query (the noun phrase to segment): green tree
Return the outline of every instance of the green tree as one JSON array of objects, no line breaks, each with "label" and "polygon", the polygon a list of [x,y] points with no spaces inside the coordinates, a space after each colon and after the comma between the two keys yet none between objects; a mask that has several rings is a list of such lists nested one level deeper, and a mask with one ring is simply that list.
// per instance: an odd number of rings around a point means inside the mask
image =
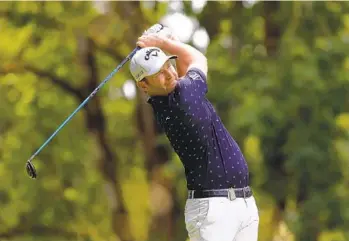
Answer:
[{"label": "green tree", "polygon": [[[349,5],[345,3],[265,2],[256,4],[252,9],[244,9],[242,3],[231,3],[224,5],[212,2],[210,9],[215,9],[226,20],[207,21],[213,13],[209,10],[203,12],[202,22],[216,36],[217,44],[211,46],[211,79],[215,90],[211,95],[230,127],[231,132],[235,134],[242,144],[247,134],[258,137],[262,154],[257,161],[262,160],[263,165],[251,163],[253,184],[272,196],[275,201],[279,213],[274,219],[286,218],[296,235],[296,240],[316,240],[323,229],[341,228],[345,231],[345,224],[349,221],[344,203],[348,203],[348,197],[344,188],[343,171],[348,164],[347,160],[341,160],[334,146],[334,141],[343,135],[336,125],[336,119],[340,114],[348,111],[349,77],[347,69],[348,57],[348,46],[345,39],[348,34],[347,12]],[[227,37],[231,40],[228,50],[220,50],[222,41]],[[296,212],[288,207],[289,202],[295,202],[297,206]],[[249,156],[249,145],[246,151]],[[229,12],[235,13],[227,16]]]},{"label": "green tree", "polygon": [[[107,11],[101,14],[91,2],[4,2],[0,4],[0,109],[0,240],[114,240],[129,241],[186,240],[183,211],[186,192],[183,169],[177,156],[168,150],[169,144],[155,124],[150,106],[145,103],[145,96],[138,90],[136,99],[114,98],[116,91],[130,76],[126,66],[72,119],[34,161],[40,175],[36,181],[27,178],[24,167],[26,160],[62,122],[133,49],[137,38],[145,29],[158,21],[167,11],[168,3],[156,1],[152,8],[145,2],[105,2]],[[185,13],[198,19],[200,24],[206,28],[211,41],[206,53],[209,63],[209,96],[232,134],[243,148],[251,170],[251,181],[261,213],[260,240],[272,240],[280,222],[285,221],[297,240],[348,240],[349,212],[348,208],[349,112],[349,71],[348,42],[349,31],[348,2],[258,2],[248,7],[245,2],[221,2],[209,1],[201,13],[195,13],[191,8],[191,2],[185,1]]]}]

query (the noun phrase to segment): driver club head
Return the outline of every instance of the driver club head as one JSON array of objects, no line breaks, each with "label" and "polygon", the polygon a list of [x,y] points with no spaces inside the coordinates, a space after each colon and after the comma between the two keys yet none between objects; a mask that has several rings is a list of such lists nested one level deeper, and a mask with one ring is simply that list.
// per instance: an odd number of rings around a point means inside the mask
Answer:
[{"label": "driver club head", "polygon": [[26,165],[26,169],[27,173],[31,178],[35,179],[37,176],[36,170],[33,164],[29,161],[27,161]]}]

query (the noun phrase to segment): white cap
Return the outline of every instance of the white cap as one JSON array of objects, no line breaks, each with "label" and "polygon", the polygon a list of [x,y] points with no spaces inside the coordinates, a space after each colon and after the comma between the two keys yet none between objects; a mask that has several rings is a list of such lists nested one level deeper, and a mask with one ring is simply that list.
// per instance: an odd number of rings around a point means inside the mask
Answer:
[{"label": "white cap", "polygon": [[145,47],[136,52],[136,53],[132,58],[130,62],[130,71],[136,82],[140,81],[144,78],[151,75],[156,74],[169,59],[173,59],[178,57],[174,55],[167,56],[160,48],[154,47]]}]

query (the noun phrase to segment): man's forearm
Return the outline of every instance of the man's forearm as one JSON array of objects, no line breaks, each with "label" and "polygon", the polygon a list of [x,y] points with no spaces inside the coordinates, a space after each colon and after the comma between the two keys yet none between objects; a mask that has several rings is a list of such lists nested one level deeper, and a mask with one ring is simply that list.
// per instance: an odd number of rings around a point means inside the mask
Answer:
[{"label": "man's forearm", "polygon": [[179,57],[176,61],[179,78],[185,75],[189,67],[194,64],[200,66],[206,74],[207,70],[207,68],[206,57],[199,51],[193,47],[187,44],[167,38],[163,40],[162,46],[159,47],[172,55],[176,55]]}]

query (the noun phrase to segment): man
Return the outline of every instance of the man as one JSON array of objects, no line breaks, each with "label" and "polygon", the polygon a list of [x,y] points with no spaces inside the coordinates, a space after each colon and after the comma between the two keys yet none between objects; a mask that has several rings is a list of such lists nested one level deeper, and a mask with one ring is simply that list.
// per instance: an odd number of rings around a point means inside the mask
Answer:
[{"label": "man", "polygon": [[[205,96],[208,90],[206,81],[208,68],[206,57],[199,51],[188,45],[158,33],[156,34],[144,34],[138,40],[137,45],[142,48],[132,58],[130,64],[130,71],[138,85],[149,97],[148,101],[153,108],[157,121],[164,130],[172,146],[184,165],[187,182],[188,196],[185,207],[185,218],[186,228],[191,241],[257,241],[259,219],[258,210],[249,183],[248,167],[238,145],[228,132],[210,102]],[[176,60],[176,69],[171,63],[171,58]],[[165,52],[171,54],[166,56]]]}]

